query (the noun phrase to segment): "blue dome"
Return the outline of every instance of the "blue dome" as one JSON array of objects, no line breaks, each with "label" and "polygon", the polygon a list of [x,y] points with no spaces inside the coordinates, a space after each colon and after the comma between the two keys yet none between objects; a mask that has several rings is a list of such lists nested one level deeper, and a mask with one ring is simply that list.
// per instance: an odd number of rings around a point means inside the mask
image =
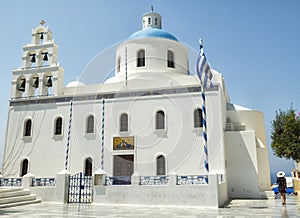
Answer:
[{"label": "blue dome", "polygon": [[143,29],[134,33],[128,37],[129,40],[133,39],[144,38],[163,38],[178,41],[176,37],[175,37],[171,34],[161,29],[153,28],[146,28],[148,29]]}]

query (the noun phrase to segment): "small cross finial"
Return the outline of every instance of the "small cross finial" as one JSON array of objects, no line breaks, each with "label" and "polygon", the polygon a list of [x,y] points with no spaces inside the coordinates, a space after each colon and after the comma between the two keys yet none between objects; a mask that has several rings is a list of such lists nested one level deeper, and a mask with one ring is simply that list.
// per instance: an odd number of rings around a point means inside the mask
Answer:
[{"label": "small cross finial", "polygon": [[43,26],[46,22],[42,19],[40,22],[41,25]]},{"label": "small cross finial", "polygon": [[153,5],[151,5],[151,12],[153,12],[154,8],[153,9]]}]

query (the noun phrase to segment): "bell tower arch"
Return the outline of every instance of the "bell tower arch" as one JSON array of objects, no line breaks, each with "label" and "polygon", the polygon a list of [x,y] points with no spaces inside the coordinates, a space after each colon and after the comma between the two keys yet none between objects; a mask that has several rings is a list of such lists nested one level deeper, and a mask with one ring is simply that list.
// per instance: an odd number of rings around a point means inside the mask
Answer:
[{"label": "bell tower arch", "polygon": [[58,57],[58,47],[52,38],[52,32],[49,28],[44,26],[45,22],[43,19],[38,27],[32,29],[31,42],[23,46],[22,63],[21,67],[12,70],[11,95],[11,99],[27,98],[51,96],[59,96],[63,94],[64,78],[64,69],[59,66]]}]

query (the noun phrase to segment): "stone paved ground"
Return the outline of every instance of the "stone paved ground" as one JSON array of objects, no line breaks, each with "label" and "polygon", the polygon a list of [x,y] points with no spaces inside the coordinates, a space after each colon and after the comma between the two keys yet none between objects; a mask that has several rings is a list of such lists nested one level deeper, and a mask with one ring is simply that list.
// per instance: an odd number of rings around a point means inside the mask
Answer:
[{"label": "stone paved ground", "polygon": [[69,204],[43,203],[39,204],[0,209],[0,214],[1,218],[10,217],[45,217],[43,218],[52,217],[58,218],[63,217],[74,217],[72,218],[81,217],[87,218],[102,217],[131,217],[176,217],[180,218],[195,217],[300,217],[300,196],[288,196],[287,202],[287,206],[282,206],[280,199],[270,200],[234,200],[225,208],[215,209],[196,207],[185,207],[153,206],[116,205],[84,204]]}]

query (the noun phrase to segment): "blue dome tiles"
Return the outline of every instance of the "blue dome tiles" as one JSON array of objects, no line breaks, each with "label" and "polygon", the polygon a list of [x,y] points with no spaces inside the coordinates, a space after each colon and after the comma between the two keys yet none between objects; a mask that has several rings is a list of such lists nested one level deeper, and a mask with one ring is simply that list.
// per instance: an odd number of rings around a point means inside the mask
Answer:
[{"label": "blue dome tiles", "polygon": [[136,32],[129,36],[128,39],[129,40],[143,38],[163,38],[172,40],[177,41],[178,41],[176,37],[175,37],[171,34],[166,31],[161,29],[152,28],[148,28]]}]

